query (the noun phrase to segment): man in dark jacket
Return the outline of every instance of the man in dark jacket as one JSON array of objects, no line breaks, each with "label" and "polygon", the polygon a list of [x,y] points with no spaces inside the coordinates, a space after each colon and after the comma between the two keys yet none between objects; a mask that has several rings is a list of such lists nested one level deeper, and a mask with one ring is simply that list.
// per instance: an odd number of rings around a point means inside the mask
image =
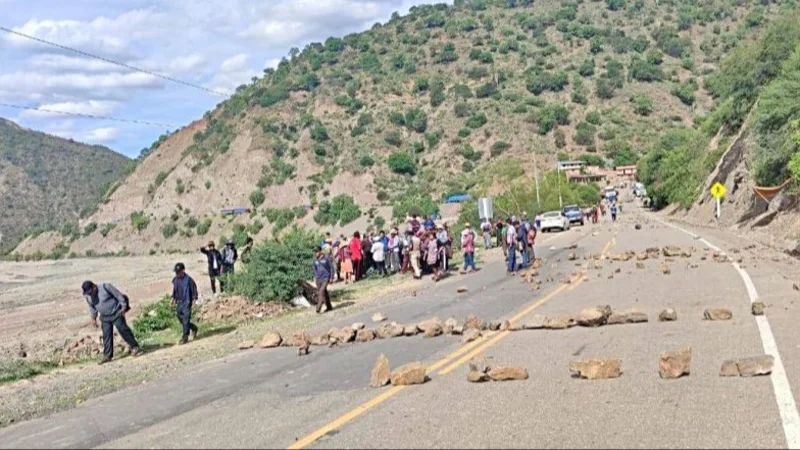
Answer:
[{"label": "man in dark jacket", "polygon": [[126,312],[130,309],[127,297],[109,283],[102,283],[98,285],[88,280],[82,283],[82,292],[88,304],[92,324],[96,329],[98,325],[97,320],[99,314],[102,327],[104,356],[99,364],[104,364],[113,360],[113,328],[116,327],[120,335],[130,348],[131,355],[137,356],[142,353],[132,331],[128,326],[125,319]]},{"label": "man in dark jacket", "polygon": [[220,291],[224,293],[225,289],[224,284],[226,280],[225,274],[234,274],[234,267],[235,263],[238,259],[238,253],[232,240],[229,240],[221,253],[222,261],[222,274],[224,276],[220,278]]},{"label": "man in dark jacket", "polygon": [[327,288],[332,272],[332,265],[330,259],[322,251],[321,247],[317,246],[315,250],[314,270],[315,276],[315,282],[318,290],[317,295],[316,313],[321,313],[323,303],[326,307],[326,312],[333,309]]},{"label": "man in dark jacket", "polygon": [[[215,245],[213,241],[210,241],[206,247],[199,250],[206,255],[208,262],[208,272],[212,289],[212,293],[216,295],[216,278],[222,273],[223,263],[223,258],[219,251],[215,249]],[[220,287],[222,291],[222,282]]]},{"label": "man in dark jacket", "polygon": [[193,302],[197,300],[198,296],[196,284],[192,278],[185,272],[185,265],[182,263],[177,263],[174,268],[175,276],[172,281],[173,286],[172,299],[172,303],[176,308],[178,318],[182,325],[182,337],[178,345],[182,345],[188,342],[190,331],[194,339],[199,329],[195,325],[191,323],[191,310]]}]

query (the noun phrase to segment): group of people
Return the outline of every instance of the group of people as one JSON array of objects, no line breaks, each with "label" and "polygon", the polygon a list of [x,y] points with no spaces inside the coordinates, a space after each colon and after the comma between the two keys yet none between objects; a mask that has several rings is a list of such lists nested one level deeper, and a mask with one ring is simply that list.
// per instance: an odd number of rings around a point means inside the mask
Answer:
[{"label": "group of people", "polygon": [[[492,248],[492,237],[496,238],[496,246],[502,248],[507,264],[507,272],[511,274],[520,269],[529,267],[530,263],[535,259],[534,247],[540,223],[538,215],[532,223],[528,218],[527,213],[523,213],[520,219],[514,216],[508,217],[504,220],[500,219],[494,224],[489,220],[483,220],[481,226],[484,242],[484,249]],[[517,254],[519,254],[521,259],[518,265]]]},{"label": "group of people", "polygon": [[584,217],[589,220],[594,224],[597,224],[599,220],[599,216],[605,217],[608,210],[610,213],[612,222],[616,221],[618,213],[622,211],[622,205],[617,203],[616,201],[609,201],[603,200],[596,205],[590,208],[587,208],[584,212]]}]

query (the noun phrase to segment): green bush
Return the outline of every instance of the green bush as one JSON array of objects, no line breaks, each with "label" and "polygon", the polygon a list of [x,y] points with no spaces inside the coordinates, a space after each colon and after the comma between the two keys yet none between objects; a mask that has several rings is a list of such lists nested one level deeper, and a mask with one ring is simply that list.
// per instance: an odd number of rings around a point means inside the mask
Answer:
[{"label": "green bush", "polygon": [[248,225],[247,230],[246,230],[248,234],[257,235],[263,229],[264,225],[262,222],[256,219],[252,223]]},{"label": "green bush", "polygon": [[687,81],[689,82],[674,85],[670,92],[673,95],[677,97],[686,105],[690,106],[694,104],[695,100],[695,91],[698,89],[696,84],[693,80]]},{"label": "green bush", "polygon": [[298,228],[294,228],[283,236],[280,240],[270,241],[254,246],[251,252],[250,261],[243,270],[239,271],[229,280],[233,291],[238,294],[259,302],[270,301],[287,301],[301,293],[299,283],[313,278],[313,270],[314,248],[319,242],[321,237],[313,232]]},{"label": "green bush", "polygon": [[155,181],[154,183],[156,187],[161,185],[165,181],[168,176],[167,172],[160,171],[156,176]]},{"label": "green bush", "polygon": [[461,138],[465,138],[471,135],[472,131],[470,128],[464,127],[459,130],[458,135]]},{"label": "green bush", "polygon": [[605,167],[605,161],[603,158],[596,155],[581,155],[578,159],[585,162],[589,166],[594,166]]},{"label": "green bush", "polygon": [[595,110],[594,110],[587,113],[585,118],[586,122],[587,122],[593,125],[601,125],[602,121],[600,112]]},{"label": "green bush", "polygon": [[175,235],[178,231],[178,229],[177,225],[173,222],[168,222],[170,223],[165,224],[161,227],[161,231],[164,238],[168,239]]},{"label": "green bush", "polygon": [[152,334],[152,333],[169,329],[180,330],[181,326],[174,309],[170,303],[170,296],[166,295],[161,300],[144,306],[140,315],[133,320],[133,330],[139,339],[142,339]]},{"label": "green bush", "polygon": [[93,222],[90,222],[85,226],[83,230],[83,234],[84,236],[88,236],[95,232],[98,227],[97,223]]},{"label": "green bush", "polygon": [[106,223],[108,224],[104,224],[100,231],[101,235],[105,238],[117,225],[114,223]]},{"label": "green bush", "polygon": [[486,115],[482,113],[471,116],[472,117],[466,122],[466,126],[473,129],[477,129],[480,128],[488,122],[488,119]]},{"label": "green bush", "polygon": [[314,216],[315,222],[321,225],[345,225],[352,222],[361,216],[361,210],[352,197],[347,195],[342,194],[333,198],[330,202],[326,201],[320,202],[317,213]]},{"label": "green bush", "polygon": [[130,214],[131,223],[134,229],[139,232],[147,228],[149,224],[150,220],[142,211],[136,211]]},{"label": "green bush", "polygon": [[467,117],[471,114],[471,110],[468,104],[466,103],[456,103],[454,107],[454,112],[455,116],[460,118]]},{"label": "green bush", "polygon": [[653,101],[647,93],[641,93],[637,94],[631,98],[631,103],[633,104],[633,108],[636,113],[643,116],[649,116],[653,111],[654,106]]},{"label": "green bush", "polygon": [[576,127],[576,133],[575,140],[576,144],[583,146],[589,146],[594,145],[595,141],[596,127],[588,122],[580,122]]},{"label": "green bush", "polygon": [[320,122],[316,121],[311,131],[311,138],[318,142],[323,142],[329,140],[329,135],[326,127]]},{"label": "green bush", "polygon": [[251,203],[254,207],[258,207],[262,205],[265,201],[265,197],[264,193],[260,190],[255,190],[250,194],[249,199]]},{"label": "green bush", "polygon": [[438,211],[438,203],[432,197],[429,192],[422,192],[419,188],[415,187],[405,192],[401,195],[397,197],[392,207],[392,217],[396,220],[405,220],[407,216],[415,214],[422,217],[425,217]]},{"label": "green bush", "polygon": [[406,114],[405,119],[405,123],[410,130],[415,131],[419,133],[424,133],[427,128],[427,115],[422,110],[418,108],[410,109]]},{"label": "green bush", "polygon": [[368,155],[362,155],[359,160],[359,164],[360,166],[365,168],[372,167],[375,163],[375,162],[372,156]]},{"label": "green bush", "polygon": [[186,229],[192,229],[196,228],[199,223],[198,219],[196,217],[190,216],[186,221],[184,225]]},{"label": "green bush", "polygon": [[660,67],[639,58],[635,58],[631,61],[630,70],[630,74],[633,79],[644,82],[652,82],[664,79],[664,74]]},{"label": "green bush", "polygon": [[396,151],[390,155],[387,161],[389,167],[394,173],[414,175],[416,172],[416,159],[411,153]]},{"label": "green bush", "polygon": [[466,159],[470,161],[478,161],[482,158],[482,153],[475,150],[472,146],[467,145],[461,148],[461,155]]},{"label": "green bush", "polygon": [[471,163],[473,162],[466,160],[468,161],[463,161],[462,164],[461,168],[463,172],[468,173],[474,170],[474,163]]},{"label": "green bush", "polygon": [[553,73],[544,71],[532,73],[527,79],[526,87],[533,94],[538,95],[546,91],[562,91],[569,82],[566,72],[560,71],[562,72]]},{"label": "green bush", "polygon": [[604,99],[609,99],[613,98],[616,90],[612,82],[605,78],[599,78],[596,83],[596,93],[599,98]]},{"label": "green bush", "polygon": [[489,82],[479,87],[476,91],[476,98],[487,98],[492,96],[497,93],[497,87],[493,82]]},{"label": "green bush", "polygon": [[196,226],[196,233],[198,236],[202,236],[206,235],[210,228],[212,224],[212,220],[210,218],[206,218]]},{"label": "green bush", "polygon": [[496,141],[491,147],[490,154],[493,158],[499,156],[506,151],[512,147],[512,145],[506,142],[502,141]]},{"label": "green bush", "polygon": [[385,135],[384,140],[386,143],[399,148],[402,144],[402,138],[400,132],[394,130],[389,132]]},{"label": "green bush", "polygon": [[578,69],[579,74],[584,77],[590,77],[594,75],[595,69],[595,60],[590,58],[585,60]]}]

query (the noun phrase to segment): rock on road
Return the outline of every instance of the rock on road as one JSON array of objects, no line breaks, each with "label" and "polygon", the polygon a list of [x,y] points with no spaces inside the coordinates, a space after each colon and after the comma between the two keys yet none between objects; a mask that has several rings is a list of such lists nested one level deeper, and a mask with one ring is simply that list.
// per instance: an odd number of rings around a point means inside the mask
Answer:
[{"label": "rock on road", "polygon": [[[488,321],[516,318],[519,325],[536,315],[551,316],[576,315],[586,308],[609,304],[615,312],[634,309],[649,315],[650,322],[585,328],[488,332],[476,341],[462,346],[460,336],[402,337],[336,347],[311,347],[311,354],[298,359],[295,349],[250,350],[179,373],[172,377],[91,400],[69,411],[0,429],[0,447],[107,447],[335,447],[417,448],[422,447],[730,447],[773,448],[796,444],[794,393],[800,391],[800,355],[795,330],[800,311],[793,306],[799,295],[788,282],[770,270],[768,260],[745,267],[766,307],[765,316],[753,317],[748,289],[733,264],[705,257],[704,242],[637,212],[622,215],[617,224],[586,225],[564,233],[540,235],[537,249],[546,262],[539,270],[540,291],[517,276],[509,278],[500,262],[489,264],[477,272],[379,308],[389,319],[403,325],[434,318],[477,316]],[[785,372],[751,378],[719,377],[722,361],[765,354],[761,319],[770,325]],[[422,385],[370,388],[370,372],[380,354],[386,354],[393,368],[418,360],[428,365],[429,381]],[[530,378],[509,382],[467,383],[468,359],[473,353],[488,357],[499,366],[524,366]],[[620,378],[586,381],[570,375],[570,363],[593,359],[619,359],[623,364]],[[628,261],[582,259],[588,254],[635,252],[668,245],[696,248],[692,256]],[[691,374],[678,379],[659,378],[659,354],[692,346]],[[323,331],[357,322],[370,323],[375,308],[329,324]],[[730,309],[732,320],[703,321],[703,310],[717,307]],[[658,322],[659,313],[668,307],[677,311],[677,321]],[[723,249],[730,244],[709,238]],[[660,267],[669,264],[668,275]]]}]

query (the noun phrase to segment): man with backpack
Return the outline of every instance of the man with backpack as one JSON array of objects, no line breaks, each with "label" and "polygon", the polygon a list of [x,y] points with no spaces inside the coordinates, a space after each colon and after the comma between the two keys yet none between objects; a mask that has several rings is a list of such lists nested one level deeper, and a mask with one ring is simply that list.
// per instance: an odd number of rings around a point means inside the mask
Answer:
[{"label": "man with backpack", "polygon": [[113,328],[116,327],[120,335],[128,345],[132,356],[139,356],[142,352],[131,330],[126,323],[125,315],[130,309],[128,298],[112,285],[108,283],[95,284],[89,280],[82,282],[82,292],[88,304],[92,324],[96,329],[98,325],[97,320],[98,315],[102,326],[103,340],[103,348],[104,358],[98,363],[102,365],[109,362],[113,359]]},{"label": "man with backpack", "polygon": [[[199,250],[206,255],[208,262],[208,274],[210,279],[212,294],[216,294],[216,280],[222,272],[222,256],[219,251],[215,249],[215,243],[210,240],[206,247]],[[222,291],[222,281],[220,281],[220,287]]]},{"label": "man with backpack", "polygon": [[[221,254],[222,260],[222,275],[233,274],[234,272],[234,265],[238,258],[238,254],[233,241],[228,239],[226,246],[223,250]],[[225,290],[224,285],[226,277],[222,277],[224,278],[220,278],[220,289],[222,293]]]}]

